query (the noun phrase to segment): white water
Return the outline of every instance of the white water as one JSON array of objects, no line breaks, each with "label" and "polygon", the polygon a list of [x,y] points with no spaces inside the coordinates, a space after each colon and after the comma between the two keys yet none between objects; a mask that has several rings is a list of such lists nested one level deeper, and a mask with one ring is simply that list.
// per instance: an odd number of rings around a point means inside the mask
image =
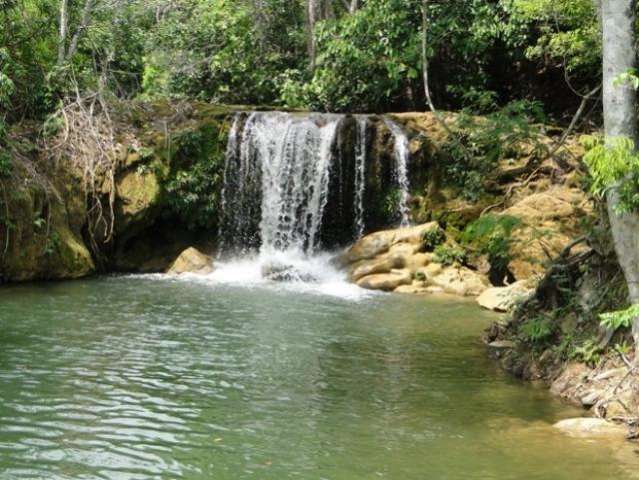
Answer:
[{"label": "white water", "polygon": [[[365,293],[347,282],[344,274],[331,265],[329,254],[321,253],[320,237],[332,176],[338,184],[334,188],[342,193],[346,187],[341,152],[338,146],[338,129],[346,117],[342,115],[316,114],[302,115],[277,112],[255,112],[236,116],[229,134],[222,197],[223,215],[220,232],[222,256],[217,260],[215,272],[206,280],[239,285],[275,284],[300,290],[307,290],[349,298],[359,298]],[[368,118],[358,115],[355,141],[352,178],[354,219],[353,230],[358,239],[365,230],[365,192],[367,165]],[[408,225],[408,139],[399,126],[387,118],[383,120],[394,136],[395,166],[395,179],[401,192],[398,207],[402,225]]]},{"label": "white water", "polygon": [[367,133],[368,121],[366,117],[357,117],[357,132],[358,138],[355,162],[355,193],[356,197],[355,202],[356,220],[355,218],[356,238],[361,238],[364,232],[365,227],[364,220],[364,198],[366,178],[365,176],[366,170],[366,163]]},{"label": "white water", "polygon": [[410,154],[409,140],[407,136],[398,124],[389,118],[385,118],[384,121],[393,135],[394,139],[394,148],[396,164],[395,167],[395,173],[398,189],[399,187],[399,202],[398,207],[401,218],[401,226],[405,227],[409,225],[409,206],[408,208],[409,194],[408,165]]}]

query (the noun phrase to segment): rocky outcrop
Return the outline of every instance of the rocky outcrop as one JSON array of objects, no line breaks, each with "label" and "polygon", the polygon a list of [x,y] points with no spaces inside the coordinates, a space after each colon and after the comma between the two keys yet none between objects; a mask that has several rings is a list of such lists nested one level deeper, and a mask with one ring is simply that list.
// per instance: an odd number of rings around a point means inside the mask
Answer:
[{"label": "rocky outcrop", "polygon": [[3,180],[2,189],[5,193],[4,199],[0,201],[3,205],[0,215],[0,281],[24,281],[36,279],[69,279],[81,277],[95,273],[95,264],[91,254],[83,238],[83,220],[86,216],[86,209],[81,191],[77,186],[79,181],[68,172],[49,175],[49,179],[25,172],[21,175],[17,172],[16,176],[7,180]]},{"label": "rocky outcrop", "polygon": [[593,205],[583,190],[563,185],[553,185],[543,191],[523,194],[508,208],[501,213],[521,220],[522,225],[514,231],[510,250],[511,260],[508,268],[516,280],[526,280],[532,277],[539,277],[545,272],[548,262],[559,254],[565,247],[582,234],[581,222],[593,214]]},{"label": "rocky outcrop", "polygon": [[445,239],[445,234],[436,222],[430,222],[425,224],[393,230],[380,231],[363,237],[340,256],[340,263],[347,268],[351,280],[361,287],[368,289],[410,294],[446,293],[461,296],[477,296],[490,286],[485,276],[461,264],[445,265],[437,262],[436,255],[429,251],[433,249],[432,239],[436,238],[442,243]]},{"label": "rocky outcrop", "polygon": [[182,252],[178,257],[171,265],[167,272],[168,274],[177,275],[186,273],[203,274],[208,274],[213,272],[213,259],[212,257],[201,252],[194,247],[190,247]]}]

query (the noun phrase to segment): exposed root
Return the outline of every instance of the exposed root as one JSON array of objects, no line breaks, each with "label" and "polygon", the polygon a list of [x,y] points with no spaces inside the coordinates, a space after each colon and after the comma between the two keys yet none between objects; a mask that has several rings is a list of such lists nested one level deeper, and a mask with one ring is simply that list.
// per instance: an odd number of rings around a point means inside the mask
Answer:
[{"label": "exposed root", "polygon": [[101,245],[110,243],[114,232],[114,206],[116,194],[115,179],[118,158],[115,129],[108,105],[99,91],[83,96],[76,90],[76,98],[69,98],[57,113],[56,118],[60,120],[61,127],[57,134],[44,140],[45,151],[55,162],[57,166],[70,166],[73,171],[81,172],[87,208],[89,241],[94,254],[99,255]]}]

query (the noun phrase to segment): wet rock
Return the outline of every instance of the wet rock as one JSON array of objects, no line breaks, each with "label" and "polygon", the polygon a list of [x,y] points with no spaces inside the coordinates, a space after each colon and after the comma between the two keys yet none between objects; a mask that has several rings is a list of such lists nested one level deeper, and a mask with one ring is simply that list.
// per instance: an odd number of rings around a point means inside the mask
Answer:
[{"label": "wet rock", "polygon": [[503,340],[498,340],[492,342],[488,344],[488,347],[493,350],[507,350],[514,349],[515,347],[515,343],[511,341]]},{"label": "wet rock", "polygon": [[391,272],[383,274],[375,274],[364,277],[357,281],[357,285],[364,288],[372,290],[393,291],[403,285],[410,285],[412,282],[412,276],[410,272],[406,270],[392,270]]},{"label": "wet rock", "polygon": [[422,295],[430,293],[424,282],[414,281],[411,285],[402,285],[398,287],[393,291],[396,293],[400,293],[418,295]]},{"label": "wet rock", "polygon": [[176,275],[185,273],[208,274],[213,271],[213,259],[212,257],[201,252],[195,248],[191,247],[182,252],[169,268],[167,273]]},{"label": "wet rock", "polygon": [[520,281],[505,287],[494,287],[484,290],[477,299],[478,304],[486,309],[501,312],[508,312],[515,306],[517,302],[526,298],[534,291],[528,287],[527,281]]},{"label": "wet rock", "polygon": [[263,265],[261,273],[263,277],[269,280],[277,282],[300,282],[309,283],[316,282],[317,278],[310,272],[301,270],[292,265],[272,262],[268,264]]},{"label": "wet rock", "polygon": [[566,434],[573,437],[604,437],[624,439],[628,432],[627,428],[621,425],[615,424],[599,418],[573,418],[560,421],[553,425],[556,428]]}]

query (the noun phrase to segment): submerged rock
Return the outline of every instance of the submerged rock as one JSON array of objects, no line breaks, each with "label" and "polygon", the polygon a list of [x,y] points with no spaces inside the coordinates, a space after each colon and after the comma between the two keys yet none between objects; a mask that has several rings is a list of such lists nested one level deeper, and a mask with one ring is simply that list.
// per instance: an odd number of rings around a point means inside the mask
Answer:
[{"label": "submerged rock", "polygon": [[520,281],[505,287],[494,287],[486,289],[477,299],[479,305],[486,309],[501,312],[508,312],[515,306],[517,302],[529,297],[533,291],[528,285],[528,281]]},{"label": "submerged rock", "polygon": [[316,282],[317,278],[312,274],[301,270],[292,265],[273,262],[262,266],[262,271],[261,271],[263,278],[273,281],[280,282],[302,282],[307,283]]},{"label": "submerged rock", "polygon": [[213,259],[212,257],[201,252],[194,247],[190,247],[183,251],[173,263],[168,270],[167,273],[176,275],[185,273],[208,274],[213,271]]},{"label": "submerged rock", "polygon": [[600,418],[573,418],[560,421],[554,424],[554,427],[566,434],[575,437],[608,437],[622,439],[626,437],[628,432],[627,428],[621,425],[615,424]]}]

